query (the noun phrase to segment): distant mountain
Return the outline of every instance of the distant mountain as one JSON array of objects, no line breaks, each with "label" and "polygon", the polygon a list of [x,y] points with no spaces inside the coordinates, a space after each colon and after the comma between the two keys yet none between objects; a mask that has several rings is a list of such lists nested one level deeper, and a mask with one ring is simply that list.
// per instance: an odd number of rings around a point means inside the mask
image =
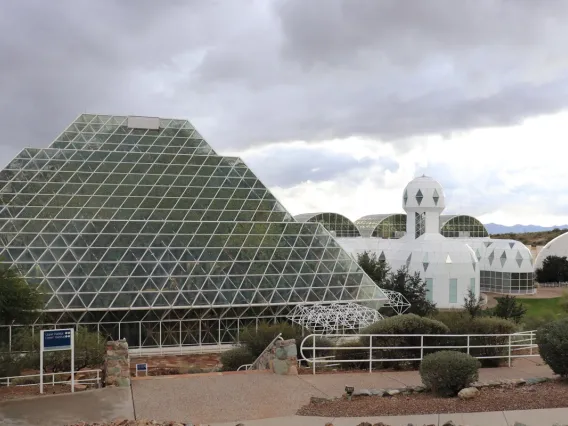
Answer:
[{"label": "distant mountain", "polygon": [[484,224],[490,235],[491,234],[516,233],[542,232],[549,231],[556,229],[568,229],[568,224],[555,226],[546,227],[535,225],[521,225],[519,224],[511,226],[507,226],[493,223]]}]

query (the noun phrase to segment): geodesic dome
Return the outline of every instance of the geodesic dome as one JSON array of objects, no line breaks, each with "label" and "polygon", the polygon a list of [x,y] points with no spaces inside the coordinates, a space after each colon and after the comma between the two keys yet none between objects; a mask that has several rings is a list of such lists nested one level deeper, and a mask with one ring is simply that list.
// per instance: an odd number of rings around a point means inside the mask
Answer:
[{"label": "geodesic dome", "polygon": [[328,334],[342,333],[346,330],[353,330],[357,331],[383,318],[378,311],[355,303],[332,303],[328,305],[319,304],[313,305],[297,305],[290,313],[287,318],[291,321],[315,333]]}]

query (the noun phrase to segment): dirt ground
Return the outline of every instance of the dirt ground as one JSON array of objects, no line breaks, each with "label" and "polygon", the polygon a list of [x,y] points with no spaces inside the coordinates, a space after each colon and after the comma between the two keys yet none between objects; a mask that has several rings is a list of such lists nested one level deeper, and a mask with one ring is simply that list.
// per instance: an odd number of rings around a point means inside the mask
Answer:
[{"label": "dirt ground", "polygon": [[544,408],[559,408],[568,406],[568,384],[560,381],[540,384],[503,388],[482,388],[478,396],[470,400],[462,400],[456,397],[452,398],[437,397],[428,392],[408,395],[397,395],[393,397],[369,396],[353,397],[352,402],[344,398],[332,400],[316,400],[298,410],[298,415],[309,416],[334,417],[338,416],[347,417],[429,414],[484,412],[493,411],[539,409]]},{"label": "dirt ground", "polygon": [[135,377],[136,368],[136,364],[144,363],[148,363],[148,375],[160,375],[181,374],[211,372],[220,366],[220,354],[212,353],[204,354],[176,355],[151,356],[145,357],[131,357],[130,364],[131,375]]},{"label": "dirt ground", "polygon": [[[522,299],[547,299],[561,297],[566,288],[556,287],[549,287],[545,288],[538,288],[536,294],[532,295],[526,295],[522,294],[520,295],[516,295],[517,298]],[[488,300],[487,307],[490,308],[497,306],[496,298],[504,296],[502,294],[492,293],[486,293]]]},{"label": "dirt ground", "polygon": [[[10,400],[41,395],[40,394],[39,389],[39,385],[32,385],[28,386],[12,386],[6,387],[4,386],[0,387],[0,401]],[[70,393],[71,389],[69,385],[44,385],[44,395],[49,395],[66,393]],[[86,389],[76,387],[76,392],[82,391]]]}]

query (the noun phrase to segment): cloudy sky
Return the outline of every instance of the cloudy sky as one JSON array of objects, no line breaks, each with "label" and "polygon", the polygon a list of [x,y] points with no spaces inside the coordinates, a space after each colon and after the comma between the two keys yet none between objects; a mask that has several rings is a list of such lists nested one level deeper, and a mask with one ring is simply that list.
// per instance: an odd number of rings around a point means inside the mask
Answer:
[{"label": "cloudy sky", "polygon": [[449,213],[470,213],[487,222],[551,225],[568,223],[568,54],[568,0],[163,0],[14,0],[3,2],[0,17],[0,163],[5,164],[24,146],[44,147],[81,112],[162,116],[189,119],[219,153],[241,156],[270,187],[293,214],[309,211],[336,211],[355,219],[365,214],[401,211],[401,193],[408,180],[423,173],[435,177],[445,188]]}]

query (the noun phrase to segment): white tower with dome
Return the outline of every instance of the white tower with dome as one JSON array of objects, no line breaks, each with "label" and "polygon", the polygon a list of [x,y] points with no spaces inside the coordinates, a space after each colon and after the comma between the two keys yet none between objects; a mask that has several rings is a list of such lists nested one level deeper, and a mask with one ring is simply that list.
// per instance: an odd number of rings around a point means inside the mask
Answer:
[{"label": "white tower with dome", "polygon": [[407,230],[406,237],[416,239],[425,234],[440,234],[440,218],[441,214],[445,208],[445,198],[443,188],[437,181],[430,177],[424,175],[414,179],[405,187],[403,194],[403,208],[407,214]]}]

